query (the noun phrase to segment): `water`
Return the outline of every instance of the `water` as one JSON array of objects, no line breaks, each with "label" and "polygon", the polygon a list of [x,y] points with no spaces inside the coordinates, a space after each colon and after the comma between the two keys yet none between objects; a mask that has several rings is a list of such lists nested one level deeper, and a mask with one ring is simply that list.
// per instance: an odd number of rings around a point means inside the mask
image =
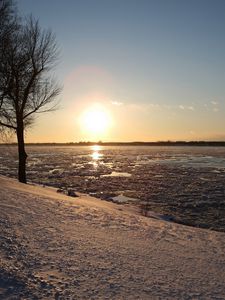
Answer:
[{"label": "water", "polygon": [[[85,146],[81,147],[75,146],[27,146],[28,155],[27,172],[28,180],[36,183],[55,186],[64,189],[71,188],[75,190],[93,195],[99,198],[120,203],[130,203],[141,206],[144,210],[150,210],[163,215],[176,222],[218,230],[225,231],[225,147],[180,147],[124,146],[120,147],[116,146]],[[7,176],[16,177],[17,169],[17,150],[15,146],[0,146],[0,173]]]}]

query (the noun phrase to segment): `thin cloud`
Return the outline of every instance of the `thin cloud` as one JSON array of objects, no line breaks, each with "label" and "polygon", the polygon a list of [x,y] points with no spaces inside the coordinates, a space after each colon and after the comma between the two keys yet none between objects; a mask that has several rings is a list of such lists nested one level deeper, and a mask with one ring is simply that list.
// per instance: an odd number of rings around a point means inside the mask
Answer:
[{"label": "thin cloud", "polygon": [[111,104],[116,106],[120,106],[124,104],[121,102],[115,101],[111,101]]},{"label": "thin cloud", "polygon": [[180,105],[177,107],[181,110],[189,110],[194,111],[195,110],[194,106],[188,106]]},{"label": "thin cloud", "polygon": [[155,103],[152,103],[148,104],[147,108],[154,109],[161,109],[161,106],[159,104]]},{"label": "thin cloud", "polygon": [[219,111],[219,106],[218,108],[219,102],[215,101],[211,101],[210,104],[211,102],[211,107],[213,112],[215,112],[215,113]]}]

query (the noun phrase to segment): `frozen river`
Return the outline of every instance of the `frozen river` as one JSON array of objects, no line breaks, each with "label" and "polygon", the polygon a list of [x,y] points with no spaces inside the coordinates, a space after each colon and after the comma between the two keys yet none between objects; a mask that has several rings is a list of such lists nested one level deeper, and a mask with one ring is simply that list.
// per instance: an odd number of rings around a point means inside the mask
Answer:
[{"label": "frozen river", "polygon": [[[132,203],[136,205],[140,205],[145,209],[167,216],[176,222],[225,231],[225,147],[181,147],[165,146],[161,147],[155,146],[66,146],[28,146],[27,176],[29,181],[41,184],[54,186],[66,190],[71,189],[90,194],[99,198],[120,203]],[[17,169],[17,150],[15,146],[0,146],[0,173],[7,176],[16,177]]]}]

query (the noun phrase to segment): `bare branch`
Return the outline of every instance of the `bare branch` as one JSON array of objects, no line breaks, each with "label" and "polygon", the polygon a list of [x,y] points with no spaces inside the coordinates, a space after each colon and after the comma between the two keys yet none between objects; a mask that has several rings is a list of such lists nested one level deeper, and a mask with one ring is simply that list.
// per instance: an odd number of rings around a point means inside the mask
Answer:
[{"label": "bare branch", "polygon": [[12,129],[16,130],[16,127],[13,126],[2,122],[0,120],[0,125],[6,127],[10,129]]}]

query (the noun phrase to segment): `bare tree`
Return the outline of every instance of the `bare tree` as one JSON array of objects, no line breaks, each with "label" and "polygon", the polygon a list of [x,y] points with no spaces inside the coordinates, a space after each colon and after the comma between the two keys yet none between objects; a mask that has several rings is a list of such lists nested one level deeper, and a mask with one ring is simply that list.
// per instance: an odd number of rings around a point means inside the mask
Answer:
[{"label": "bare tree", "polygon": [[19,165],[18,170],[18,178],[20,182],[26,183],[26,163],[27,155],[25,150],[24,131],[34,120],[35,114],[48,111],[53,111],[56,107],[55,100],[60,91],[59,87],[49,75],[49,72],[56,61],[58,52],[55,38],[51,31],[46,31],[41,29],[37,20],[31,17],[23,24],[18,23],[8,35],[7,40],[0,40],[0,53],[1,57],[0,66],[0,126],[10,130],[14,130],[16,133],[18,144]]}]

